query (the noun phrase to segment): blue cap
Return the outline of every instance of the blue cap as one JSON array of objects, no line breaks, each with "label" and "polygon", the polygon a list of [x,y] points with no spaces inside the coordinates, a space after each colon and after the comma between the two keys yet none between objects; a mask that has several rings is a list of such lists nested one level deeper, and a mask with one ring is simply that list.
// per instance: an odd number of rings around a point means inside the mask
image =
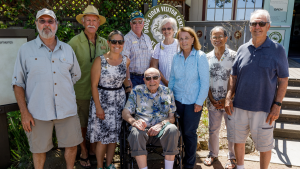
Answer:
[{"label": "blue cap", "polygon": [[137,11],[135,11],[131,13],[130,17],[130,21],[132,21],[134,19],[139,18],[143,18],[144,20],[144,16],[141,12]]}]

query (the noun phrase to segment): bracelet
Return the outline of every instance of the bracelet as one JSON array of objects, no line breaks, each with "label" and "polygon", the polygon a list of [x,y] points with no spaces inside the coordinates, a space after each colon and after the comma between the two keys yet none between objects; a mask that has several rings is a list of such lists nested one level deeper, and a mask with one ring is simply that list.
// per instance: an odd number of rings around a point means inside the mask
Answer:
[{"label": "bracelet", "polygon": [[129,88],[131,88],[131,86],[127,86],[126,88],[125,86],[125,90]]}]

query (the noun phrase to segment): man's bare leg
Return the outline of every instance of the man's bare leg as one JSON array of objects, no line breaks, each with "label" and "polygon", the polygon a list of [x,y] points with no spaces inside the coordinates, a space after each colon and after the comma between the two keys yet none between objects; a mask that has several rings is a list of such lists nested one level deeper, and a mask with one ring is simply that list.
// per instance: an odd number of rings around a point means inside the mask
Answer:
[{"label": "man's bare leg", "polygon": [[33,157],[34,167],[36,169],[42,169],[44,168],[44,164],[46,159],[46,153],[33,153]]},{"label": "man's bare leg", "polygon": [[260,169],[268,169],[269,164],[271,159],[271,150],[270,150],[266,152],[260,152]]},{"label": "man's bare leg", "polygon": [[175,157],[175,155],[165,155],[165,160],[172,161],[174,161]]},{"label": "man's bare leg", "polygon": [[[83,159],[84,159],[88,158],[88,151],[86,145],[86,138],[87,128],[81,128],[82,133],[83,141],[80,145],[81,149],[81,153],[80,157]],[[86,161],[80,161],[81,165],[84,166],[91,166],[90,161],[84,162]]]},{"label": "man's bare leg", "polygon": [[64,154],[67,166],[67,169],[73,169],[76,157],[77,151],[77,146],[73,146],[75,147],[66,147],[65,150],[65,154]]},{"label": "man's bare leg", "polygon": [[244,165],[244,161],[245,149],[245,143],[235,143],[234,146],[235,154],[237,162],[237,165]]},{"label": "man's bare leg", "polygon": [[145,168],[147,165],[147,156],[145,155],[139,155],[141,156],[137,156],[135,157],[139,168],[142,169],[140,168]]}]

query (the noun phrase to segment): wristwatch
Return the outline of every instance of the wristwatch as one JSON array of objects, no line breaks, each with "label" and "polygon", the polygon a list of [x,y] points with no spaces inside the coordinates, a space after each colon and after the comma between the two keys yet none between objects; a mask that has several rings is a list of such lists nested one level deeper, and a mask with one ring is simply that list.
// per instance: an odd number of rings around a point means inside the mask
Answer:
[{"label": "wristwatch", "polygon": [[280,106],[283,104],[280,102],[274,102],[272,103],[277,105]]},{"label": "wristwatch", "polygon": [[162,122],[162,126],[163,126],[167,123],[166,122],[164,119]]}]

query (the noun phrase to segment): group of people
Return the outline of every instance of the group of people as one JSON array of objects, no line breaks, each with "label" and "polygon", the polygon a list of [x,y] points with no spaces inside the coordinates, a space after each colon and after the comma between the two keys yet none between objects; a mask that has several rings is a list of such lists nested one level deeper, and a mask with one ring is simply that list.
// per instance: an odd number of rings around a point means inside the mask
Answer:
[{"label": "group of people", "polygon": [[[131,31],[124,36],[121,31],[115,30],[110,33],[107,40],[97,35],[97,30],[106,20],[93,5],[89,5],[82,14],[76,16],[77,21],[84,26],[84,30],[66,43],[60,41],[55,35],[58,23],[54,12],[45,8],[37,12],[35,23],[39,34],[35,40],[25,43],[19,50],[14,69],[12,84],[22,117],[22,124],[27,136],[36,169],[43,168],[47,152],[53,147],[52,134],[54,125],[59,147],[65,147],[66,169],[73,168],[77,151],[77,144],[81,146],[80,165],[85,168],[92,168],[88,156],[97,155],[97,169],[115,169],[112,161],[121,130],[122,119],[131,125],[128,140],[131,150],[131,155],[135,158],[140,169],[147,169],[147,155],[146,144],[158,145],[162,146],[166,169],[173,168],[175,156],[178,152],[178,139],[181,133],[183,138],[185,155],[183,161],[185,169],[193,168],[196,160],[197,136],[196,132],[199,124],[203,104],[206,99],[209,112],[209,154],[203,164],[210,166],[217,160],[219,148],[219,132],[223,115],[227,126],[229,148],[228,159],[225,168],[244,169],[244,144],[250,130],[256,147],[261,153],[261,169],[266,169],[269,165],[273,143],[273,123],[279,116],[281,103],[286,91],[288,76],[288,65],[284,49],[281,45],[270,40],[266,35],[271,23],[269,13],[264,10],[256,10],[251,14],[250,23],[251,40],[240,47],[237,53],[226,47],[228,32],[222,27],[216,27],[211,30],[210,37],[214,50],[207,54],[201,51],[201,46],[194,30],[188,27],[183,27],[178,30],[176,21],[172,18],[163,19],[159,28],[164,37],[163,41],[157,44],[153,50],[149,36],[143,33],[144,17],[138,10],[130,14]],[[182,134],[175,125],[174,111],[180,116],[179,120]],[[125,93],[130,93],[127,102]],[[87,140],[91,144],[87,149]]]}]

